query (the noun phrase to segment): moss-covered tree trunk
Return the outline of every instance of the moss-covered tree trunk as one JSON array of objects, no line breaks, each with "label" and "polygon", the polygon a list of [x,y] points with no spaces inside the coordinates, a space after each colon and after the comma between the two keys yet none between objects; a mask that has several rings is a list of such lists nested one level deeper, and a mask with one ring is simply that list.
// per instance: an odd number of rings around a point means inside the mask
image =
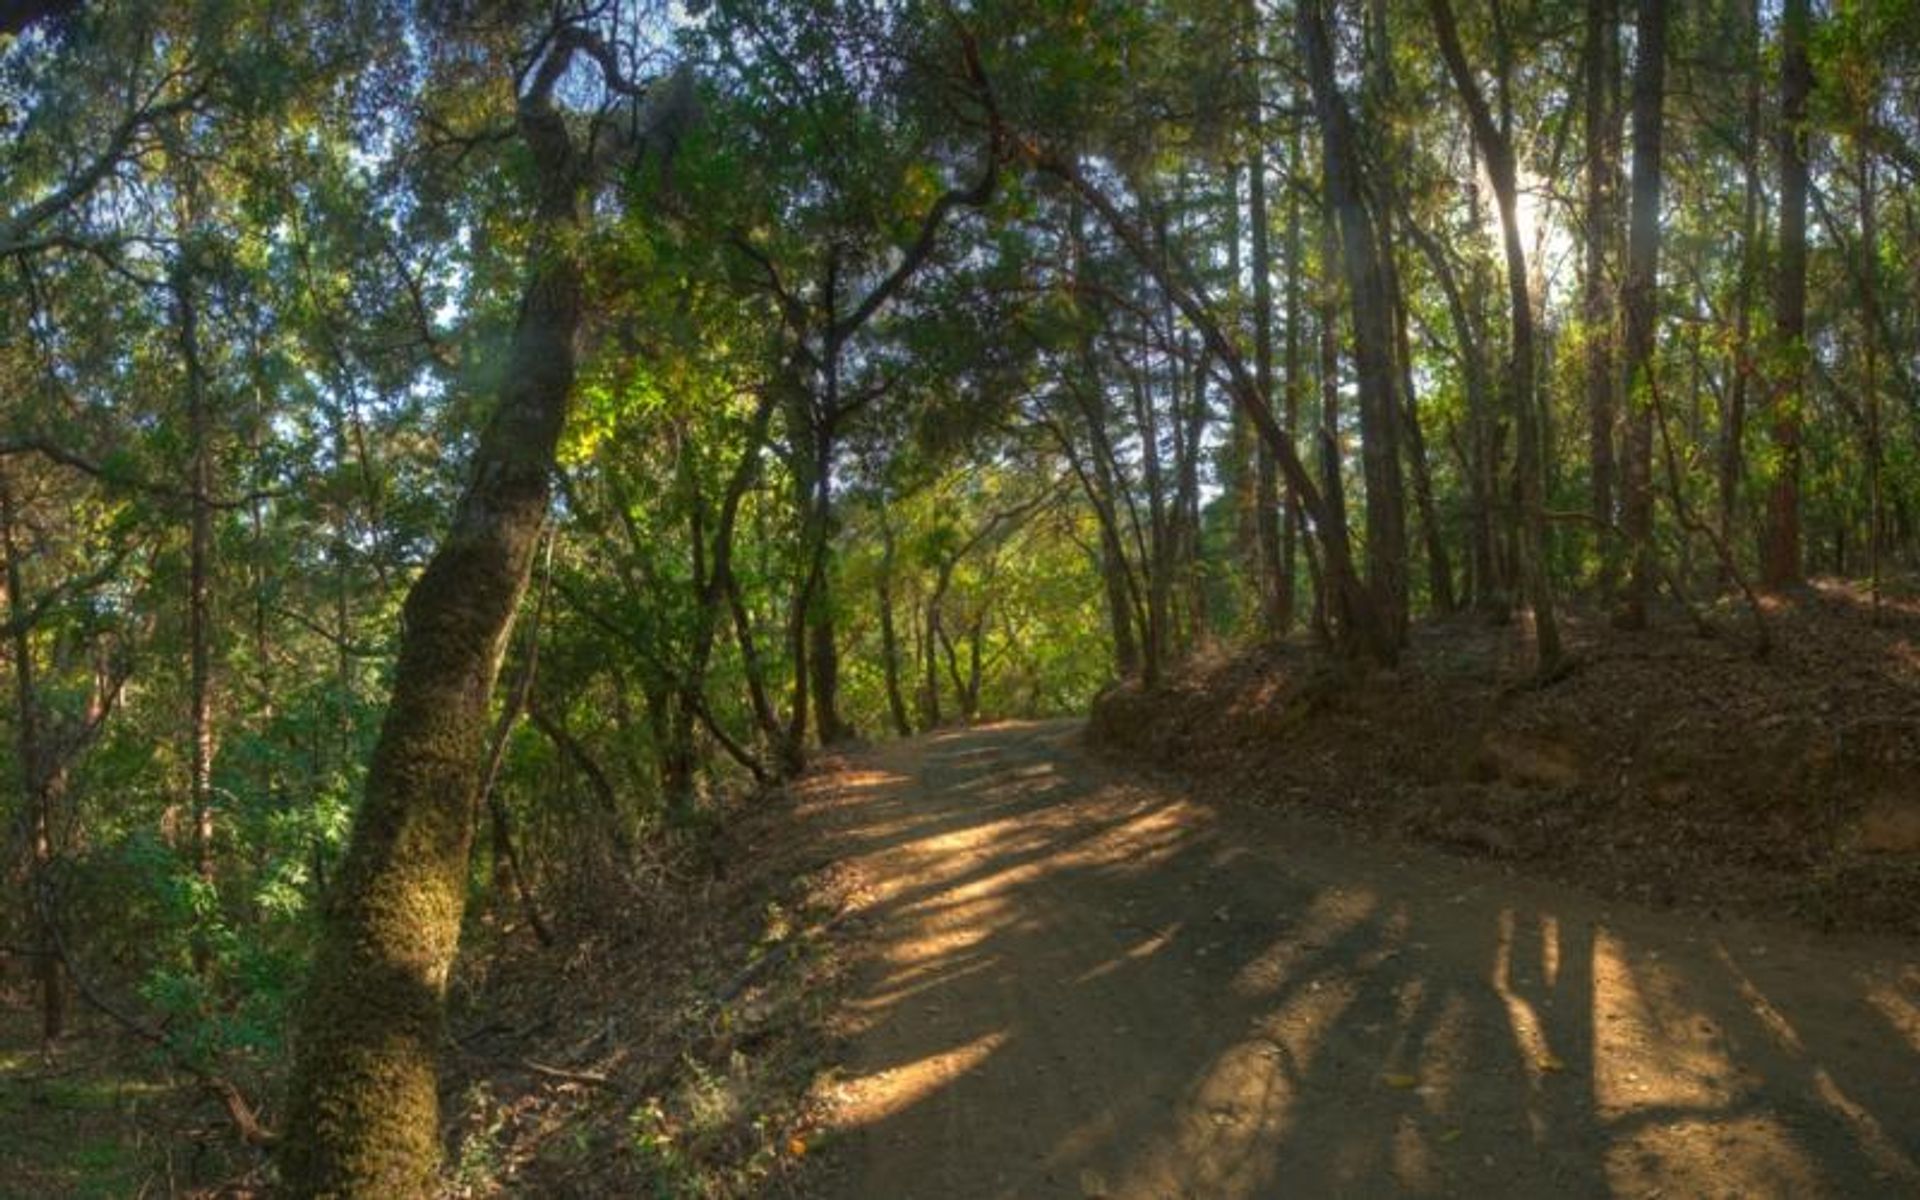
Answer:
[{"label": "moss-covered tree trunk", "polygon": [[409,1197],[431,1194],[439,1156],[437,1073],[445,991],[461,928],[473,833],[473,804],[487,732],[491,693],[548,508],[550,477],[574,375],[575,338],[581,315],[582,276],[569,243],[579,222],[580,160],[547,96],[578,44],[562,40],[549,55],[520,109],[519,130],[532,156],[540,190],[532,261],[496,410],[477,447],[471,478],[447,534],[408,595],[394,686],[347,855],[324,909],[320,944],[297,1030],[296,1059],[280,1167],[292,1195]]}]

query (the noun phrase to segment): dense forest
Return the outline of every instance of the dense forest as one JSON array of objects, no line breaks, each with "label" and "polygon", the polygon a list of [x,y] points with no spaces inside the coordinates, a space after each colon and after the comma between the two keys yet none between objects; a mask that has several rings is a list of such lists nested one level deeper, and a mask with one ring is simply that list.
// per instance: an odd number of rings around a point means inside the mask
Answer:
[{"label": "dense forest", "polygon": [[445,1006],[465,940],[567,943],[602,902],[668,858],[693,873],[726,869],[728,822],[845,748],[988,720],[1081,715],[1118,680],[1152,691],[1197,663],[1284,640],[1356,673],[1396,670],[1426,624],[1501,630],[1523,651],[1514,687],[1549,690],[1581,669],[1577,630],[1714,636],[1763,662],[1780,648],[1780,607],[1817,577],[1844,580],[1872,617],[1900,602],[1920,561],[1920,21],[1912,0],[963,0],[599,0],[516,4],[60,0],[0,5],[0,655],[6,675],[0,982],[21,1042],[56,1052],[85,1029],[131,1042],[212,1098],[264,1178],[297,1195],[431,1194],[442,1169]]}]

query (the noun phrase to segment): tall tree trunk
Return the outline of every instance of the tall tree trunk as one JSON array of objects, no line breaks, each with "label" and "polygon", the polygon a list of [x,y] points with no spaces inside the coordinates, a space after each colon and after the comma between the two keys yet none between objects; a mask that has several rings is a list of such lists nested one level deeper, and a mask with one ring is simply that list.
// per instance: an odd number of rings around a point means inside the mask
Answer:
[{"label": "tall tree trunk", "polygon": [[[1304,380],[1300,328],[1305,315],[1302,301],[1303,229],[1300,192],[1297,181],[1301,174],[1302,156],[1301,120],[1294,120],[1289,138],[1288,171],[1295,181],[1287,188],[1287,230],[1284,254],[1286,277],[1286,324],[1283,354],[1285,377],[1280,433],[1291,448],[1298,443]],[[1280,632],[1291,629],[1296,617],[1295,581],[1296,551],[1301,531],[1301,500],[1290,477],[1285,480],[1277,601]],[[1273,466],[1273,451],[1263,444],[1266,460]],[[1296,87],[1293,107],[1300,108],[1299,95]]]},{"label": "tall tree trunk", "polygon": [[[189,802],[193,820],[195,869],[203,885],[211,889],[215,881],[215,822],[212,780],[214,749],[211,594],[214,550],[212,524],[212,450],[198,327],[198,308],[191,290],[194,283],[185,265],[176,270],[172,283],[179,343],[184,366],[191,479],[188,600],[189,680]],[[205,972],[210,956],[205,938],[195,937],[193,953],[196,969]]]},{"label": "tall tree trunk", "polygon": [[[1443,533],[1440,526],[1417,404],[1407,307],[1399,267],[1394,216],[1403,203],[1391,172],[1381,172],[1373,183],[1379,199],[1379,257],[1392,318],[1396,416],[1402,423],[1401,431],[1427,558],[1429,605],[1434,612],[1447,613],[1455,607],[1451,570]],[[1384,144],[1375,152],[1394,162],[1411,148],[1391,132],[1400,116],[1401,102],[1394,65],[1388,4],[1383,0],[1369,0],[1367,7],[1367,47],[1366,76],[1375,94],[1373,103],[1386,130]]]},{"label": "tall tree trunk", "polygon": [[1633,84],[1633,151],[1628,253],[1624,292],[1625,316],[1623,394],[1627,407],[1627,435],[1625,440],[1623,526],[1631,558],[1629,576],[1617,620],[1622,627],[1636,629],[1646,626],[1654,576],[1652,455],[1654,364],[1656,337],[1656,294],[1660,228],[1666,15],[1665,0],[1639,0]]},{"label": "tall tree trunk", "polygon": [[1734,301],[1734,335],[1731,350],[1726,406],[1721,426],[1718,467],[1718,524],[1721,543],[1730,548],[1734,543],[1734,524],[1744,469],[1743,445],[1751,381],[1754,375],[1751,327],[1753,300],[1762,246],[1758,223],[1761,191],[1759,164],[1761,140],[1761,17],[1759,0],[1752,0],[1747,10],[1745,69],[1747,77],[1742,165],[1744,179],[1739,272]]},{"label": "tall tree trunk", "polygon": [[1104,424],[1107,411],[1104,385],[1092,371],[1090,346],[1084,354],[1090,372],[1082,410],[1089,431],[1092,499],[1101,530],[1101,569],[1107,598],[1117,677],[1128,678],[1141,671],[1142,659],[1138,635],[1140,604],[1136,574],[1128,559],[1118,509],[1117,482]]},{"label": "tall tree trunk", "polygon": [[821,746],[833,746],[853,736],[853,730],[843,721],[838,706],[838,660],[833,595],[835,521],[832,472],[834,433],[831,423],[838,411],[838,369],[829,374],[828,420],[818,431],[814,465],[819,545],[817,566],[810,591],[807,620],[809,643],[807,665],[811,673],[811,698],[816,736]]},{"label": "tall tree trunk", "polygon": [[1806,214],[1809,179],[1807,109],[1812,80],[1808,43],[1810,21],[1809,0],[1784,0],[1782,12],[1779,159],[1780,220],[1774,316],[1776,356],[1782,374],[1772,389],[1771,430],[1776,462],[1768,499],[1768,518],[1762,553],[1762,579],[1770,587],[1794,585],[1803,578],[1800,513],[1801,435],[1805,385],[1806,279],[1807,267]]},{"label": "tall tree trunk", "polygon": [[1203,351],[1196,356],[1189,339],[1183,355],[1197,363],[1191,375],[1192,392],[1180,433],[1177,496],[1181,574],[1184,585],[1186,612],[1185,654],[1190,655],[1203,647],[1207,634],[1205,579],[1200,563],[1202,531],[1201,523],[1200,462],[1208,413],[1207,390],[1211,362]]},{"label": "tall tree trunk", "polygon": [[[1863,351],[1862,388],[1865,393],[1869,512],[1868,547],[1872,614],[1876,622],[1880,618],[1883,564],[1882,423],[1878,362],[1879,262],[1873,150],[1863,140],[1856,146],[1861,234],[1862,326]],[[1869,95],[1867,107],[1870,115],[1873,99]]]},{"label": "tall tree trunk", "polygon": [[942,637],[941,610],[945,592],[948,568],[943,567],[933,593],[925,607],[924,638],[921,655],[923,678],[923,728],[938,728],[944,720],[941,704],[941,688],[939,680],[939,645]]},{"label": "tall tree trunk", "polygon": [[[1345,531],[1346,509],[1340,395],[1340,341],[1341,283],[1338,265],[1340,254],[1336,225],[1330,209],[1323,209],[1320,230],[1317,320],[1320,405],[1318,417],[1318,443],[1322,493],[1331,517]],[[1348,620],[1342,609],[1344,598],[1324,587],[1315,599],[1319,623]]]},{"label": "tall tree trunk", "polygon": [[567,29],[551,45],[521,103],[517,130],[532,156],[538,188],[528,279],[507,355],[499,400],[475,450],[470,479],[446,534],[407,595],[392,691],[344,862],[325,900],[317,952],[298,1021],[281,1172],[291,1195],[426,1195],[433,1191],[439,1153],[438,1065],[446,987],[455,956],[467,891],[476,792],[494,684],[546,515],[556,448],[572,391],[583,278],[574,250],[585,167],[550,96],[584,36]]},{"label": "tall tree trunk", "polygon": [[1497,126],[1463,53],[1449,0],[1430,0],[1430,8],[1443,57],[1468,110],[1475,139],[1487,164],[1499,214],[1507,270],[1512,344],[1509,366],[1510,406],[1515,418],[1517,491],[1520,510],[1516,524],[1519,576],[1534,612],[1538,667],[1543,675],[1559,669],[1561,648],[1546,555],[1543,454],[1535,382],[1534,314],[1526,259],[1517,217],[1517,166],[1508,132]]},{"label": "tall tree trunk", "polygon": [[1146,629],[1143,681],[1149,689],[1158,685],[1168,656],[1171,552],[1156,406],[1152,392],[1151,373],[1145,365],[1133,373],[1132,390],[1135,414],[1142,445],[1142,469],[1147,491],[1149,518],[1149,552],[1147,560],[1148,619]]},{"label": "tall tree trunk", "polygon": [[1585,129],[1585,193],[1582,309],[1585,326],[1585,383],[1588,409],[1591,510],[1596,523],[1600,569],[1599,584],[1602,597],[1611,597],[1618,587],[1619,553],[1610,531],[1616,522],[1614,429],[1618,380],[1614,360],[1615,315],[1609,263],[1616,237],[1621,115],[1612,103],[1613,81],[1619,69],[1618,0],[1588,0],[1586,10]]},{"label": "tall tree trunk", "polygon": [[[1428,567],[1429,603],[1433,612],[1447,615],[1457,608],[1451,564],[1434,491],[1430,464],[1415,391],[1410,331],[1410,319],[1397,268],[1391,268],[1390,280],[1393,299],[1397,371],[1401,396],[1407,463],[1412,479],[1416,509],[1419,514]],[[1391,210],[1382,213],[1383,234],[1391,243]],[[1391,247],[1383,253],[1392,267]]]},{"label": "tall tree trunk", "polygon": [[[1252,297],[1255,349],[1255,381],[1262,395],[1270,401],[1274,395],[1272,261],[1267,191],[1267,165],[1262,142],[1264,132],[1258,115],[1261,91],[1257,72],[1254,79],[1255,103],[1249,164],[1249,223],[1251,227]],[[1278,479],[1273,454],[1254,436],[1255,478],[1254,499],[1257,576],[1262,630],[1270,637],[1284,633],[1291,619],[1291,581],[1286,572]]]},{"label": "tall tree trunk", "polygon": [[1328,199],[1339,229],[1353,321],[1354,353],[1362,442],[1362,468],[1366,486],[1368,588],[1373,608],[1385,625],[1383,635],[1397,648],[1405,639],[1407,614],[1405,518],[1399,438],[1401,416],[1395,398],[1392,357],[1392,323],[1385,272],[1380,261],[1380,244],[1361,175],[1361,153],[1351,114],[1338,86],[1323,0],[1303,0],[1297,6],[1297,25],[1323,141],[1323,163]]}]

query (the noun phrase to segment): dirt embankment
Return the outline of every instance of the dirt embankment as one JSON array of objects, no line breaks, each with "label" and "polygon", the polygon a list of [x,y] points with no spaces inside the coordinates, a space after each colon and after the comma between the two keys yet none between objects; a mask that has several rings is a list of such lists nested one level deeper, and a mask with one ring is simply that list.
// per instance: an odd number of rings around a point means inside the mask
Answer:
[{"label": "dirt embankment", "polygon": [[1090,741],[1108,755],[1189,775],[1211,791],[1264,803],[1305,807],[1475,855],[1516,861],[1654,904],[1791,915],[1830,928],[1920,931],[1920,603],[1886,603],[1876,621],[1862,595],[1829,584],[1769,605],[1776,649],[1759,661],[1743,627],[1706,639],[1679,625],[1639,634],[1620,634],[1595,621],[1573,625],[1574,671],[1549,687],[1531,687],[1521,633],[1465,619],[1420,627],[1402,667],[1359,679],[1308,647],[1288,645],[1201,667],[1152,693],[1129,684],[1102,697],[1090,721]]}]

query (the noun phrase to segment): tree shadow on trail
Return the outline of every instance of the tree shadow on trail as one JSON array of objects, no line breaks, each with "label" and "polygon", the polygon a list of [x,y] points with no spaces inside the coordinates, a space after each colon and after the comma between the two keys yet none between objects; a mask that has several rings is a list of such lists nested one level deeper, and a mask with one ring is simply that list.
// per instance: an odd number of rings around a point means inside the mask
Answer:
[{"label": "tree shadow on trail", "polygon": [[1815,940],[1786,930],[1686,922],[1516,880],[1494,868],[1391,847],[1355,846],[1311,823],[1206,807],[1177,792],[1139,785],[1084,759],[1069,725],[1005,726],[891,746],[814,815],[830,847],[865,864],[879,893],[862,918],[873,936],[846,1010],[854,1051],[843,1093],[841,1149],[823,1183],[833,1195],[903,1197],[1392,1195],[1479,1192],[1497,1195],[1881,1195],[1920,1189],[1920,977],[1910,944]]}]

